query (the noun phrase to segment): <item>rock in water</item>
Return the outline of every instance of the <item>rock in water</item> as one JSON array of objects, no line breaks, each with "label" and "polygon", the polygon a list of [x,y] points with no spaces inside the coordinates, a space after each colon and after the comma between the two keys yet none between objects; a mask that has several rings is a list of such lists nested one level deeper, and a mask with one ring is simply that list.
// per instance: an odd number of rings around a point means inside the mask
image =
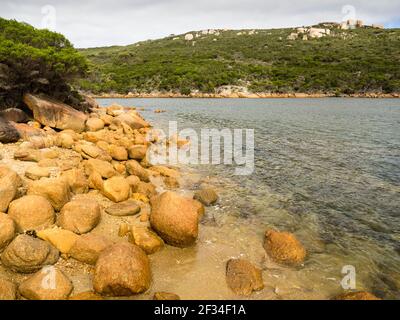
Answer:
[{"label": "rock in water", "polygon": [[85,114],[65,104],[58,102],[47,97],[41,97],[29,94],[25,94],[23,100],[26,105],[33,111],[34,119],[43,125],[62,130],[70,129],[80,133],[80,132],[84,131],[87,118]]},{"label": "rock in water", "polygon": [[15,221],[17,228],[21,232],[25,232],[31,230],[36,230],[45,228],[50,226],[54,224],[55,218],[55,214],[52,206],[50,202],[45,198],[41,196],[33,195],[28,195],[14,201],[10,204],[8,213],[9,217]]},{"label": "rock in water", "polygon": [[153,299],[154,300],[158,300],[162,301],[163,300],[168,301],[181,300],[179,296],[173,293],[162,292],[158,292],[154,294]]},{"label": "rock in water", "polygon": [[105,209],[106,213],[107,213],[114,216],[130,216],[138,214],[141,210],[140,204],[137,201],[133,200],[128,200],[123,202],[115,204]]},{"label": "rock in water", "polygon": [[100,221],[101,217],[101,209],[99,204],[95,200],[89,199],[77,199],[79,200],[74,200],[66,204],[62,209],[57,219],[57,224],[64,229],[71,231],[77,234],[81,234],[88,233],[96,227]]},{"label": "rock in water", "polygon": [[151,274],[149,260],[145,253],[137,246],[127,243],[119,243],[108,248],[102,252],[96,264],[93,285],[95,291],[101,295],[112,296],[129,296],[144,292],[149,288],[151,280]]},{"label": "rock in water", "polygon": [[15,228],[14,221],[7,215],[3,213],[0,213],[0,252],[13,240],[15,233]]},{"label": "rock in water", "polygon": [[198,209],[193,200],[181,196],[176,193],[168,191],[159,196],[152,198],[151,202],[152,210],[150,220],[152,227],[165,242],[171,245],[179,247],[186,247],[194,244],[198,235],[198,224],[199,218]]},{"label": "rock in water", "polygon": [[40,271],[35,274],[22,283],[19,287],[19,291],[21,295],[27,299],[32,300],[63,300],[67,299],[73,290],[73,286],[71,282],[65,274],[56,268],[51,266],[52,267],[45,267]]},{"label": "rock in water", "polygon": [[208,188],[210,189],[206,189],[200,190],[195,192],[194,199],[198,200],[199,201],[206,206],[210,206],[215,204],[218,200],[218,196],[214,189]]},{"label": "rock in water", "polygon": [[63,179],[60,178],[56,179],[47,178],[43,178],[43,179],[30,183],[28,187],[28,195],[39,195],[44,197],[48,199],[54,208],[54,209],[58,211],[62,209],[64,205],[70,201],[71,195],[68,183]]},{"label": "rock in water", "polygon": [[302,264],[304,262],[306,255],[306,251],[302,244],[298,240],[293,234],[285,232],[279,232],[272,230],[267,230],[265,236],[264,248],[269,256],[276,262],[288,265],[295,266]]},{"label": "rock in water", "polygon": [[1,256],[1,260],[4,266],[7,267],[16,272],[27,273],[32,273],[40,270],[43,266],[55,264],[59,258],[59,254],[58,250],[46,242],[39,239],[36,239],[26,235],[20,235],[12,241],[10,245],[5,249]]},{"label": "rock in water", "polygon": [[20,139],[20,135],[17,129],[7,121],[0,117],[0,143],[11,143],[16,142]]},{"label": "rock in water", "polygon": [[367,292],[351,292],[349,293],[345,293],[335,297],[333,300],[382,300],[371,293]]},{"label": "rock in water", "polygon": [[114,202],[120,202],[124,201],[128,199],[130,194],[130,186],[129,184],[124,177],[116,176],[114,176],[104,182],[102,191],[103,195],[107,197],[109,199]]},{"label": "rock in water", "polygon": [[71,257],[81,262],[86,263],[91,265],[95,265],[97,261],[100,254],[107,248],[113,245],[112,241],[104,237],[97,235],[91,234],[87,234],[79,237],[72,247],[69,253]]},{"label": "rock in water", "polygon": [[12,300],[16,300],[17,292],[17,286],[12,282],[0,277],[0,301],[5,300],[9,301]]},{"label": "rock in water", "polygon": [[21,180],[17,174],[6,166],[0,166],[0,212],[7,212],[8,207],[10,203],[16,195]]},{"label": "rock in water", "polygon": [[248,296],[254,291],[258,291],[263,289],[264,287],[261,270],[252,265],[251,263],[245,260],[239,259],[233,259],[228,261],[226,271],[226,277],[227,283],[230,289],[234,292],[239,295],[243,295]]}]

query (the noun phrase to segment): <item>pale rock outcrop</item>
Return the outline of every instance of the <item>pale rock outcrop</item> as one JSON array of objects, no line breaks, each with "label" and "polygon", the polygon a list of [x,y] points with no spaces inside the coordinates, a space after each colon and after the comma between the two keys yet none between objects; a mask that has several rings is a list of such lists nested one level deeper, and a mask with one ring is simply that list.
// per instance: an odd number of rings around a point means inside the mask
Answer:
[{"label": "pale rock outcrop", "polygon": [[85,128],[85,124],[87,117],[84,113],[80,112],[65,104],[58,102],[47,97],[41,97],[29,94],[25,94],[23,100],[26,105],[32,110],[35,120],[43,125],[62,130],[71,129],[77,132],[82,132]]}]

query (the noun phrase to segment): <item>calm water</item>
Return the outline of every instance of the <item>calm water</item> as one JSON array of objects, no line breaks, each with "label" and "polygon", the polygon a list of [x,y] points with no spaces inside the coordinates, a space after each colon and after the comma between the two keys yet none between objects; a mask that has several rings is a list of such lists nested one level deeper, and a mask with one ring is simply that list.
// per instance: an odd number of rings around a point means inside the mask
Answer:
[{"label": "calm water", "polygon": [[[218,177],[216,184],[221,188],[221,205],[212,211],[212,217],[205,220],[204,225],[226,227],[227,234],[254,234],[261,239],[266,226],[294,232],[304,243],[309,251],[309,257],[303,269],[298,271],[293,286],[301,286],[303,291],[324,291],[327,295],[340,291],[341,268],[346,265],[356,266],[358,289],[370,290],[385,298],[400,298],[400,100],[328,99],[247,100],[191,99],[104,99],[99,102],[105,106],[115,102],[127,106],[144,107],[143,115],[155,125],[164,128],[169,120],[178,121],[179,128],[218,128],[247,128],[255,130],[255,173],[246,177],[236,177],[231,166],[200,166],[195,169],[210,176]],[[155,115],[154,110],[159,108],[168,112]],[[247,250],[252,248],[249,242]]]}]

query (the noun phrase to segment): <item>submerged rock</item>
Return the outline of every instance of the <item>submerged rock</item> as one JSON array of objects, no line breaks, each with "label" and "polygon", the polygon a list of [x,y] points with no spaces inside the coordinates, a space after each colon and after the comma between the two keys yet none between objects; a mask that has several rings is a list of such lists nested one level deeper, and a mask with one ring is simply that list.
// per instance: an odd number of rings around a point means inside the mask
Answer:
[{"label": "submerged rock", "polygon": [[101,217],[101,209],[99,204],[95,200],[89,199],[77,199],[79,200],[74,200],[66,204],[62,209],[59,215],[57,220],[57,224],[64,229],[71,231],[77,234],[81,234],[88,233],[96,227],[100,221]]},{"label": "submerged rock", "polygon": [[80,112],[65,104],[56,101],[47,97],[41,97],[29,94],[25,94],[23,98],[24,103],[32,110],[34,119],[43,125],[62,130],[71,129],[77,132],[80,132],[84,131],[87,117],[84,113]]},{"label": "submerged rock", "polygon": [[194,199],[198,200],[199,201],[206,206],[210,206],[215,204],[218,200],[218,196],[214,189],[209,188],[207,189],[200,190],[195,192]]},{"label": "submerged rock", "polygon": [[56,264],[59,258],[59,254],[58,250],[45,241],[33,238],[27,235],[20,235],[12,241],[10,245],[5,249],[1,256],[1,260],[4,266],[7,267],[16,272],[27,273],[32,273],[40,270],[43,266]]},{"label": "submerged rock", "polygon": [[261,270],[252,265],[251,263],[245,260],[239,259],[233,259],[228,261],[226,269],[226,280],[229,288],[234,292],[239,295],[243,295],[248,296],[254,291],[261,291],[264,287]]},{"label": "submerged rock", "polygon": [[71,293],[73,289],[72,283],[66,275],[61,271],[54,267],[45,267],[40,271],[35,274],[20,284],[19,291],[21,295],[27,299],[32,300],[66,300]]},{"label": "submerged rock", "polygon": [[0,213],[0,252],[12,241],[15,235],[15,228],[14,221],[7,215],[3,213]]},{"label": "submerged rock", "polygon": [[31,230],[36,230],[46,228],[54,224],[55,218],[55,214],[53,208],[51,204],[45,197],[36,195],[28,195],[16,200],[11,203],[9,208],[8,215],[11,219],[13,219],[19,231],[23,232]]},{"label": "submerged rock", "polygon": [[298,240],[293,234],[285,232],[279,232],[272,230],[267,230],[265,236],[264,247],[268,255],[275,261],[283,264],[296,266],[301,264],[304,262],[306,255],[306,251],[302,244]]},{"label": "submerged rock", "polygon": [[5,301],[16,300],[17,296],[17,288],[16,284],[6,279],[0,277],[0,301]]},{"label": "submerged rock", "polygon": [[199,218],[198,209],[193,200],[181,196],[176,193],[168,191],[161,195],[151,199],[152,212],[150,218],[151,226],[165,242],[171,245],[179,247],[186,247],[194,244],[198,235],[198,224]]},{"label": "submerged rock", "polygon": [[119,243],[108,248],[102,252],[96,264],[93,285],[95,292],[108,296],[129,296],[144,292],[149,288],[151,280],[151,274],[149,260],[145,253],[137,246],[127,243]]},{"label": "submerged rock", "polygon": [[106,213],[107,213],[114,216],[130,216],[138,214],[141,210],[140,204],[137,201],[133,200],[126,200],[128,201],[121,202],[113,205],[105,209]]}]

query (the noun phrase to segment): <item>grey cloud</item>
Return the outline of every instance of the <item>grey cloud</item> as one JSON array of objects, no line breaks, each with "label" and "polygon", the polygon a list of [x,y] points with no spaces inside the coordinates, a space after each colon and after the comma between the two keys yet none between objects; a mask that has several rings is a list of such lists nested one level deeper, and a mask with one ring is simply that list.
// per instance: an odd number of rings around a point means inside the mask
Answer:
[{"label": "grey cloud", "polygon": [[356,17],[370,23],[381,23],[394,26],[399,19],[400,1],[386,0],[374,1],[354,0],[350,1],[334,0],[304,0],[300,1],[280,0],[249,0],[245,1],[233,0],[205,0],[201,1],[185,0],[107,0],[72,0],[68,1],[38,0],[25,1],[21,0],[8,1],[0,0],[1,9],[0,16],[7,18],[14,18],[20,21],[25,21],[39,28],[43,17],[40,9],[45,5],[51,5],[56,8],[57,18],[57,31],[64,34],[78,47],[88,47],[110,45],[121,45],[130,44],[138,41],[163,37],[172,33],[177,34],[189,31],[210,28],[222,28],[241,29],[287,27],[313,24],[322,21],[341,21],[345,16],[342,12],[342,7],[349,4],[355,8]]}]

